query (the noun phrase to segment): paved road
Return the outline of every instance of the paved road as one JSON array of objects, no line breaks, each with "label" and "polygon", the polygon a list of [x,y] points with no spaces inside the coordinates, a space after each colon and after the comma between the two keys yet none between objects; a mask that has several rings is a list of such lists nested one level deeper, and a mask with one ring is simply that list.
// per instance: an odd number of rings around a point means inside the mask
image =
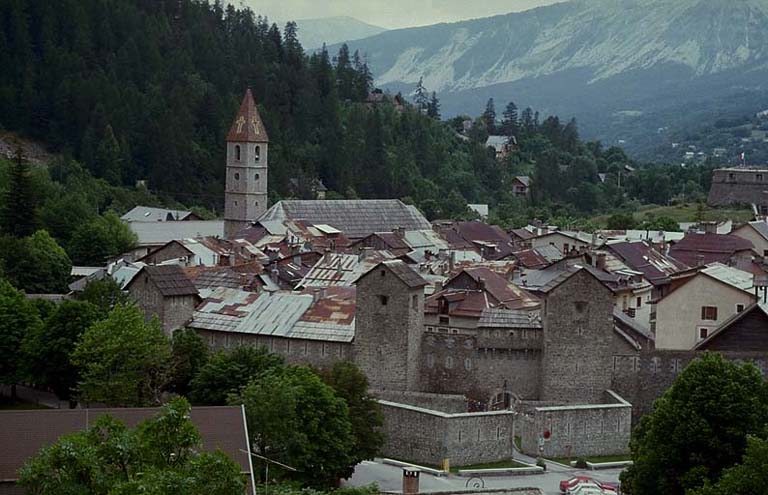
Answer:
[{"label": "paved road", "polygon": [[[559,495],[559,483],[576,475],[586,475],[605,482],[617,482],[621,470],[617,469],[594,471],[583,471],[556,466],[550,464],[544,474],[521,476],[499,477],[487,477],[483,479],[486,488],[536,487],[542,490],[545,495]],[[402,468],[371,461],[365,461],[358,465],[352,477],[343,484],[350,486],[364,486],[375,482],[383,491],[400,491],[402,487]],[[468,478],[451,475],[447,477],[436,477],[422,472],[420,480],[420,492],[431,492],[451,490],[467,490],[466,485]]]}]

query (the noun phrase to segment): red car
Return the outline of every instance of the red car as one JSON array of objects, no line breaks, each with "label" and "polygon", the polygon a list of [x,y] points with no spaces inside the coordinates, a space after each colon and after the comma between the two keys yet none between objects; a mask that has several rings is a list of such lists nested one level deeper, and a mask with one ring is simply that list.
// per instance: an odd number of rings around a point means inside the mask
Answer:
[{"label": "red car", "polygon": [[566,493],[567,491],[580,483],[585,482],[593,483],[599,486],[603,490],[608,492],[617,493],[618,490],[614,484],[601,482],[590,477],[586,476],[576,476],[568,480],[560,481],[560,489],[561,493]]}]

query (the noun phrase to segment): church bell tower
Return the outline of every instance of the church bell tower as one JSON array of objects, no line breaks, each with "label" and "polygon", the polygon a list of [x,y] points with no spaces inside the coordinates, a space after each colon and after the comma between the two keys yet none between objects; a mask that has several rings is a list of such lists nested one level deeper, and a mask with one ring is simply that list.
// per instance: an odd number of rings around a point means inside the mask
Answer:
[{"label": "church bell tower", "polygon": [[226,172],[224,230],[225,238],[232,239],[237,232],[248,226],[266,211],[268,199],[268,135],[259,114],[250,89],[248,89],[227,136],[227,155]]}]

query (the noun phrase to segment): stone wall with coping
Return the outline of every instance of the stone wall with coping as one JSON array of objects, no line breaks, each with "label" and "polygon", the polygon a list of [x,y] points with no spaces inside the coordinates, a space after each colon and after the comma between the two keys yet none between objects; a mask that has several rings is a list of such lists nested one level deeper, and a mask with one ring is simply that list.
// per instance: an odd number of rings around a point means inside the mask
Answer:
[{"label": "stone wall with coping", "polygon": [[513,413],[508,411],[450,414],[394,402],[379,400],[384,416],[385,445],[382,452],[384,456],[402,460],[439,466],[445,458],[449,459],[452,466],[459,466],[490,462],[511,458],[513,446],[512,436]]},{"label": "stone wall with coping", "polygon": [[419,392],[405,391],[379,390],[370,389],[370,394],[381,400],[404,404],[445,413],[463,413],[468,412],[469,401],[465,396],[461,395],[439,394]]},{"label": "stone wall with coping", "polygon": [[632,405],[613,391],[605,391],[605,404],[571,405],[549,405],[543,404],[537,407],[531,403],[518,415],[516,434],[521,435],[521,448],[526,454],[534,456],[539,454],[539,439],[547,429],[551,434],[550,439],[544,443],[543,456],[548,457],[568,457],[628,454],[632,423]]}]

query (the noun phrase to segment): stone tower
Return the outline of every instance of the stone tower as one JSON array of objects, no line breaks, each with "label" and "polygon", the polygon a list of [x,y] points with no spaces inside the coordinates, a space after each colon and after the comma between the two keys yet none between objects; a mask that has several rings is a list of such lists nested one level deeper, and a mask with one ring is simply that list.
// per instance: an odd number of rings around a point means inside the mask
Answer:
[{"label": "stone tower", "polygon": [[614,303],[613,292],[584,267],[573,273],[567,273],[551,283],[545,294],[543,314],[544,346],[542,356],[542,370],[540,400],[549,402],[554,401],[565,403],[602,403],[606,391],[611,387],[614,333],[614,323],[613,319]]},{"label": "stone tower", "polygon": [[266,210],[268,199],[268,135],[259,114],[250,89],[248,89],[227,136],[227,153],[225,199],[225,224],[224,233],[226,238],[232,238],[237,232],[246,227]]},{"label": "stone tower", "polygon": [[424,316],[424,288],[426,281],[401,260],[389,260],[381,263],[357,280],[355,335],[353,343],[353,353],[355,364],[367,375],[371,389],[400,390],[418,390],[420,382],[418,373]]}]

